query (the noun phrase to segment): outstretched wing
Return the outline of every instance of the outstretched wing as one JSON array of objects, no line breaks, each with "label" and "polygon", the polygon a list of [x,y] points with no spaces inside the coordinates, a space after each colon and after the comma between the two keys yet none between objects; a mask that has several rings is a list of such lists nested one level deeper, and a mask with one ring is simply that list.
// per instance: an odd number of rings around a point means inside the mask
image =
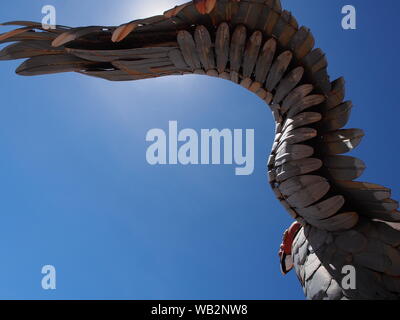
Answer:
[{"label": "outstretched wing", "polygon": [[[76,28],[60,26],[50,30],[43,30],[40,24],[22,21],[9,23],[23,27],[0,36],[1,43],[14,42],[1,51],[0,60],[28,58],[16,71],[22,75],[34,75],[70,71],[114,81],[131,80],[192,73],[217,77],[235,82],[256,94],[270,106],[276,122],[276,135],[268,165],[269,182],[278,199],[294,219],[317,230],[336,232],[360,228],[367,221],[379,220],[387,222],[400,222],[398,202],[391,199],[391,190],[380,185],[354,181],[360,177],[365,168],[364,162],[356,158],[343,155],[358,146],[365,133],[359,129],[344,129],[349,119],[353,104],[345,99],[345,80],[341,78],[331,82],[327,72],[328,63],[322,50],[314,47],[314,37],[309,29],[299,25],[290,12],[282,9],[279,0],[196,0],[167,11],[163,15],[133,21],[118,27],[95,26]],[[394,241],[386,253],[382,253],[394,266],[400,266],[398,242]],[[366,251],[366,258],[358,263],[367,268],[374,268]],[[400,270],[392,267],[388,276],[400,277]],[[373,254],[375,249],[371,240],[369,249]],[[364,236],[372,239],[375,235],[367,232]]]},{"label": "outstretched wing", "polygon": [[271,107],[276,121],[276,136],[268,166],[270,183],[278,199],[294,218],[325,230],[334,231],[352,228],[356,225],[360,215],[370,218],[393,222],[400,221],[398,203],[390,198],[390,190],[380,185],[355,181],[365,169],[365,163],[357,158],[342,155],[357,147],[364,135],[361,129],[343,129],[349,119],[353,104],[345,99],[345,85],[343,77],[331,82],[327,70],[327,61],[322,50],[314,47],[314,39],[310,30],[305,27],[299,27],[297,21],[288,11],[282,10],[279,1],[264,0],[242,1],[223,0],[215,1],[202,0],[184,4],[167,11],[162,15],[133,21],[117,27],[97,26],[73,28],[58,25],[54,29],[44,30],[41,24],[27,21],[10,22],[3,25],[20,25],[22,28],[0,35],[0,42],[13,42],[0,52],[1,60],[27,58],[18,68],[16,72],[22,75],[35,75],[70,71],[114,81],[131,80],[191,73],[208,75],[227,79],[239,84],[255,93]]}]

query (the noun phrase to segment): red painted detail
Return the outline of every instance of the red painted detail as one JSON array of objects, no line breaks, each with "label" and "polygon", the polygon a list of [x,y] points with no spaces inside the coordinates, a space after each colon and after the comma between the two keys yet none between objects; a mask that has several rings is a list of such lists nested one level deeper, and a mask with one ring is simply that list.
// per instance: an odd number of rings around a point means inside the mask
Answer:
[{"label": "red painted detail", "polygon": [[281,271],[284,275],[288,273],[292,268],[293,266],[291,262],[288,266],[286,262],[286,257],[287,257],[291,256],[292,246],[295,237],[301,228],[302,226],[299,222],[295,222],[284,232],[282,244],[280,246],[279,254]]},{"label": "red painted detail", "polygon": [[284,232],[283,239],[282,244],[281,244],[279,252],[279,256],[282,256],[283,252],[287,255],[291,255],[292,245],[295,237],[302,226],[299,222],[295,222]]}]

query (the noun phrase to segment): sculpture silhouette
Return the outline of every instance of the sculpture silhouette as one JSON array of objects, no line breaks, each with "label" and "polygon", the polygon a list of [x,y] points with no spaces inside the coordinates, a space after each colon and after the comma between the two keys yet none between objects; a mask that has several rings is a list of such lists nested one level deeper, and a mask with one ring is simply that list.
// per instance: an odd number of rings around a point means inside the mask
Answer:
[{"label": "sculpture silhouette", "polygon": [[[280,252],[282,271],[287,273],[293,265],[308,299],[398,299],[400,295],[400,218],[397,201],[390,199],[390,190],[379,185],[353,181],[361,175],[366,166],[361,160],[340,154],[349,152],[359,144],[364,134],[361,129],[342,129],[348,121],[353,104],[345,100],[345,85],[343,77],[331,82],[328,75],[325,55],[320,49],[314,48],[314,37],[308,28],[300,27],[290,12],[282,9],[279,0],[195,0],[167,11],[162,15],[133,21],[118,27],[95,26],[76,28],[60,26],[45,31],[39,23],[19,21],[4,24],[24,26],[0,36],[0,42],[16,42],[1,50],[0,60],[28,58],[16,71],[19,75],[37,75],[70,71],[114,81],[125,81],[172,75],[197,74],[223,78],[239,84],[257,95],[270,106],[276,123],[276,136],[268,163],[269,182],[278,200],[288,212],[300,225],[296,224],[287,232]],[[343,271],[349,265],[356,269],[356,288],[348,284]]]}]

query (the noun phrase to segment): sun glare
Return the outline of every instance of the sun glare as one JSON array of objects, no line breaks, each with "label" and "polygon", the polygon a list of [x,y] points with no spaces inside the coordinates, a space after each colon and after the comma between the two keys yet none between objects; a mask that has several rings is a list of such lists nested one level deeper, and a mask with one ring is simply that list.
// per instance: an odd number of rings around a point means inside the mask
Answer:
[{"label": "sun glare", "polygon": [[128,20],[138,19],[141,18],[145,18],[157,15],[162,15],[165,11],[170,9],[178,5],[188,2],[188,0],[155,0],[151,1],[135,1],[133,6],[131,6],[125,10],[124,14],[124,18]]}]

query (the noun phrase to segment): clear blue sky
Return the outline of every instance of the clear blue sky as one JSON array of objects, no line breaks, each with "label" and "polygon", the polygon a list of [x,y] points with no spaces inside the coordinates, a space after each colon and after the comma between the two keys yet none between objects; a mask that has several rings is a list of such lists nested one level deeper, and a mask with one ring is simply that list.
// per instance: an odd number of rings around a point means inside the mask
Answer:
[{"label": "clear blue sky", "polygon": [[[273,122],[268,108],[256,97],[226,81],[196,76],[174,77],[123,83],[112,83],[75,74],[54,75],[31,78],[15,76],[14,70],[20,62],[0,62],[1,105],[0,110],[0,261],[0,298],[41,299],[303,299],[302,290],[293,272],[284,278],[280,273],[277,252],[283,231],[292,221],[275,199],[267,183],[265,167],[273,137]],[[368,168],[362,180],[383,184],[394,189],[394,198],[399,199],[398,142],[399,109],[398,18],[400,3],[395,0],[376,1],[372,0],[284,0],[283,5],[295,15],[300,22],[313,30],[318,44],[328,55],[332,80],[343,75],[347,81],[347,98],[356,104],[349,127],[363,128],[367,135],[359,149],[353,153],[366,161]],[[180,128],[255,128],[256,157],[254,175],[235,177],[232,166],[149,166],[145,159],[147,130],[158,127],[166,129],[169,120],[177,120]],[[50,1],[7,0],[2,3],[0,20],[41,20],[41,6],[48,4],[56,5],[59,25],[116,25],[137,18],[160,13],[183,1],[91,0]],[[57,267],[57,291],[41,290],[41,267],[48,263]],[[341,8],[348,3],[357,8],[357,31],[344,31],[341,27]]]}]

